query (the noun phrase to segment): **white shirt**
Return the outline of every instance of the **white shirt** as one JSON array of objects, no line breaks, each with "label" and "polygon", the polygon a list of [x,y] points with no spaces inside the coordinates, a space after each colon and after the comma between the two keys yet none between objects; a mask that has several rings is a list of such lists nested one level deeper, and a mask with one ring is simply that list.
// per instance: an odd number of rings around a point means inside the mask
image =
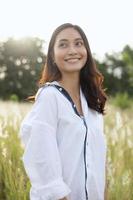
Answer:
[{"label": "white shirt", "polygon": [[88,200],[104,200],[105,174],[106,150],[106,143],[103,131],[103,115],[88,107],[85,97],[80,86],[80,95],[82,108],[84,116],[79,116],[75,111],[75,105],[67,99],[67,98],[62,92],[62,88],[56,80],[48,84],[54,84],[61,87],[56,88],[53,86],[47,84],[38,90],[36,97],[36,100],[31,110],[22,122],[20,129],[20,136],[25,146],[25,150],[22,158],[26,172],[30,180],[32,186],[30,190],[30,200],[57,200],[66,196],[68,200],[86,200],[88,195]]}]

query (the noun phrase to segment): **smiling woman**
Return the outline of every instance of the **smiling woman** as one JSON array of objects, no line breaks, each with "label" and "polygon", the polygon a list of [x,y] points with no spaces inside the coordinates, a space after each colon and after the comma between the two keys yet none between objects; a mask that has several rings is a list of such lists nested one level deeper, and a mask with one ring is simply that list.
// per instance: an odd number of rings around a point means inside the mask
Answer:
[{"label": "smiling woman", "polygon": [[103,130],[103,120],[104,108],[106,100],[106,96],[102,88],[103,77],[97,69],[92,57],[88,41],[82,29],[79,26],[68,23],[60,26],[55,30],[50,41],[47,56],[46,64],[42,73],[42,77],[40,81],[40,88],[35,97],[35,102],[31,111],[23,121],[20,130],[20,135],[26,147],[23,157],[23,162],[28,176],[31,182],[30,199],[39,200],[104,200],[105,180],[106,145]]},{"label": "smiling woman", "polygon": [[[61,31],[58,35],[55,42],[54,49],[54,61],[57,65],[62,74],[62,77],[65,76],[65,73],[69,73],[71,72],[71,76],[73,76],[72,72],[78,75],[79,77],[79,72],[83,67],[85,64],[87,60],[87,52],[85,47],[84,42],[80,35],[78,31],[72,28],[66,28],[66,29]],[[70,73],[69,75],[70,78]]]}]

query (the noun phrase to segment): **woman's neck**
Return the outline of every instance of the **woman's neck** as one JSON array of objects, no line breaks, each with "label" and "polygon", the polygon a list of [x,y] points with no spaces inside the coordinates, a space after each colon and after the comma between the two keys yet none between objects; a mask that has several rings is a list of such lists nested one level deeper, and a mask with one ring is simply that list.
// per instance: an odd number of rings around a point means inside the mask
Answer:
[{"label": "woman's neck", "polygon": [[65,89],[66,89],[66,90],[70,95],[73,99],[79,99],[80,95],[80,84],[79,79],[69,78],[71,77],[67,78],[64,78],[57,82]]}]

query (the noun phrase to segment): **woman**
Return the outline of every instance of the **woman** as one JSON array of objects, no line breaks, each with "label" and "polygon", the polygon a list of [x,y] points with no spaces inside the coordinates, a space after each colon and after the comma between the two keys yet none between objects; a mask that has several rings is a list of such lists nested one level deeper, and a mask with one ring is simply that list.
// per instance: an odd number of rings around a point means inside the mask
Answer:
[{"label": "woman", "polygon": [[35,97],[35,102],[30,113],[26,116],[21,125],[20,132],[21,138],[25,145],[25,151],[23,157],[23,163],[32,186],[30,192],[30,200],[104,200],[105,178],[106,146],[103,131],[103,120],[104,108],[106,100],[106,96],[102,88],[103,77],[97,69],[93,60],[87,39],[82,29],[78,26],[67,23],[60,26],[55,30],[51,38],[49,45],[46,63],[42,75],[40,82],[40,88]]}]

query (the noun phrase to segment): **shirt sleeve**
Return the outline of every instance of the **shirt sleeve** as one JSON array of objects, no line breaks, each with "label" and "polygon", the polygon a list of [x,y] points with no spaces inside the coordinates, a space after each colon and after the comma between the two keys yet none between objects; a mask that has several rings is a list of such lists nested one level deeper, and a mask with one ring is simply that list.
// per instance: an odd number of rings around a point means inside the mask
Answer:
[{"label": "shirt sleeve", "polygon": [[58,113],[55,96],[53,94],[52,88],[43,88],[39,93],[33,106],[30,112],[25,118],[22,123],[20,129],[20,136],[25,146],[25,150],[23,156],[23,161],[26,172],[30,180],[32,186],[30,192],[30,200],[56,200],[62,198],[66,196],[70,193],[70,189],[64,181],[62,175],[62,170],[60,157],[56,138],[56,134],[58,117]]}]

